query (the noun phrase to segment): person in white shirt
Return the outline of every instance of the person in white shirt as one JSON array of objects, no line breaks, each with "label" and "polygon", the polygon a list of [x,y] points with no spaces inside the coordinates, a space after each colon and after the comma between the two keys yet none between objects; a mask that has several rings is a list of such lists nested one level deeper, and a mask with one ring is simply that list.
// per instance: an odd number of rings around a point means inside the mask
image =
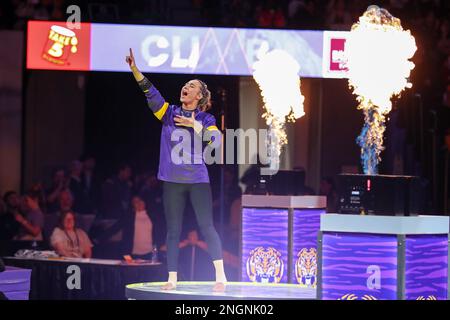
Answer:
[{"label": "person in white shirt", "polygon": [[59,226],[55,228],[51,236],[50,241],[52,246],[58,254],[64,257],[91,258],[92,254],[92,243],[86,233],[82,229],[76,228],[75,214],[71,211],[61,213]]},{"label": "person in white shirt", "polygon": [[132,253],[133,256],[147,256],[152,253],[153,245],[152,237],[153,229],[153,225],[151,220],[146,210],[146,206],[144,201],[140,197],[136,196],[132,200],[132,204],[134,211],[135,218],[134,219],[134,231]]},{"label": "person in white shirt", "polygon": [[135,259],[151,259],[151,257],[153,246],[153,223],[146,209],[146,205],[142,198],[136,195],[132,197],[132,201],[131,202],[132,208],[127,214],[123,214],[121,218],[117,220],[114,224],[94,239],[94,243],[106,243],[112,236],[122,232],[122,239],[118,254],[121,256],[130,255]]}]

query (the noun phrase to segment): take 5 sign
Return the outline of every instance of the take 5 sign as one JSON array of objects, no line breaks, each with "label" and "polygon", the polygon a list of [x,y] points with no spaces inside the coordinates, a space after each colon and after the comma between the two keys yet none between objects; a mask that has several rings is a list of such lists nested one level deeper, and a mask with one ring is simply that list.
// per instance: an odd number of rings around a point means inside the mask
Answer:
[{"label": "take 5 sign", "polygon": [[91,41],[91,23],[81,23],[81,29],[67,29],[65,22],[35,21],[30,21],[28,24],[27,49],[27,69],[78,70],[86,71],[91,70],[90,65],[90,59],[91,51],[90,47]]}]

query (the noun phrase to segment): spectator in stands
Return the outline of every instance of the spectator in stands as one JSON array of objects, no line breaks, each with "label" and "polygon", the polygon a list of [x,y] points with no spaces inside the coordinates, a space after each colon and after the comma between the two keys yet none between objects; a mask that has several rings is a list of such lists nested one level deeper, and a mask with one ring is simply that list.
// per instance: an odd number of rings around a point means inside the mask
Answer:
[{"label": "spectator in stands", "polygon": [[81,229],[76,227],[76,221],[75,214],[69,210],[61,215],[58,227],[55,228],[51,236],[51,245],[59,255],[66,257],[91,258],[92,254],[92,244],[87,234]]},{"label": "spectator in stands", "polygon": [[254,12],[255,8],[252,3],[248,0],[243,1],[241,0],[233,0],[224,4],[224,8],[225,14],[222,15],[221,19],[223,25],[227,26],[232,25],[236,27],[251,27],[256,26],[255,19],[256,18]]},{"label": "spectator in stands", "polygon": [[317,6],[316,2],[312,0],[305,0],[303,1],[292,1],[289,5],[289,15],[290,21],[289,23],[290,27],[300,29],[319,29],[323,27],[323,20],[322,15],[318,13],[321,12]]},{"label": "spectator in stands", "polygon": [[[225,167],[224,172],[224,225],[228,225],[230,218],[230,211],[232,204],[236,199],[241,199],[242,191],[238,183],[237,175],[235,173],[232,167]],[[215,184],[213,190],[213,205],[214,219],[216,227],[219,228],[220,218],[220,184]]]},{"label": "spectator in stands", "polygon": [[133,242],[131,253],[135,256],[140,256],[145,258],[149,258],[149,254],[151,254],[153,247],[153,241],[152,237],[153,233],[153,225],[148,212],[146,208],[145,202],[139,196],[135,196],[132,200],[133,211],[132,220],[131,218],[133,230],[132,235]]},{"label": "spectator in stands", "polygon": [[0,215],[0,242],[12,240],[18,233],[20,226],[19,222],[16,219],[16,215],[20,215],[19,209],[20,205],[20,198],[18,194],[14,191],[8,191],[3,195],[4,211]]},{"label": "spectator in stands", "polygon": [[242,218],[242,198],[240,197],[234,200],[231,205],[230,210],[230,217],[228,225],[227,232],[229,238],[230,246],[235,249],[229,249],[233,252],[238,253],[238,247],[240,239],[240,230]]},{"label": "spectator in stands", "polygon": [[69,170],[70,174],[69,183],[69,188],[74,198],[74,209],[77,213],[82,214],[91,214],[89,204],[89,200],[87,192],[83,184],[82,179],[83,164],[79,161],[74,161],[70,164],[70,168]]},{"label": "spectator in stands", "polygon": [[34,11],[33,19],[40,20],[51,20],[50,17],[51,17],[51,13],[53,10],[52,0],[39,0],[41,1],[37,3],[35,8]]},{"label": "spectator in stands", "polygon": [[91,18],[92,21],[99,22],[116,22],[118,18],[118,8],[116,4],[108,3],[90,3],[89,6],[89,14]]},{"label": "spectator in stands", "polygon": [[258,27],[269,28],[275,27],[278,28],[282,28],[286,26],[286,19],[283,11],[280,5],[275,2],[277,1],[271,0],[267,0],[265,4],[261,6],[257,14]]},{"label": "spectator in stands", "polygon": [[338,196],[333,179],[330,177],[324,177],[321,181],[319,195],[326,196],[327,198],[327,205],[326,212],[333,213],[337,213],[338,207]]},{"label": "spectator in stands", "polygon": [[132,201],[132,209],[127,214],[122,216],[118,221],[94,240],[97,243],[103,242],[109,239],[112,235],[116,234],[120,231],[122,231],[121,255],[127,255],[131,254],[135,259],[150,259],[153,247],[153,224],[145,203],[141,197],[137,196],[133,196]]},{"label": "spectator in stands", "polygon": [[288,19],[292,20],[303,6],[304,8],[304,1],[302,0],[290,0],[288,4]]},{"label": "spectator in stands", "polygon": [[92,213],[96,212],[100,190],[100,184],[95,170],[96,166],[96,161],[94,157],[89,155],[86,155],[81,158],[83,164],[82,179],[82,183],[87,194],[88,207],[88,211]]},{"label": "spectator in stands", "polygon": [[[200,237],[196,229],[188,229],[186,238],[179,243],[180,255],[180,271],[181,277],[187,280],[207,280],[214,276],[214,269],[208,261],[210,260],[207,243]],[[223,250],[223,255],[224,263],[227,269],[227,277],[238,282],[239,277],[240,265],[238,253],[231,251],[224,247]],[[160,247],[161,253],[165,253],[167,249],[166,244]]]},{"label": "spectator in stands", "polygon": [[[346,3],[346,7],[350,15],[351,19],[351,24],[355,23],[359,21],[359,17],[364,13],[369,6],[373,4],[373,2],[369,0],[347,0]],[[393,12],[389,11],[395,16],[401,18],[397,13],[398,12],[402,13],[403,15],[407,15],[407,13],[405,9],[394,9],[394,11]]]},{"label": "spectator in stands", "polygon": [[165,242],[166,231],[164,212],[163,213],[162,194],[162,190],[161,185],[159,181],[156,176],[155,172],[151,172],[146,178],[143,184],[138,193],[141,199],[144,200],[147,209],[154,226],[153,239],[157,244],[161,244]]},{"label": "spectator in stands", "polygon": [[15,212],[19,210],[20,206],[20,198],[17,192],[13,191],[9,191],[4,194],[3,199],[5,213],[10,212]]},{"label": "spectator in stands", "polygon": [[6,205],[3,199],[4,198],[0,198],[0,216],[6,213]]},{"label": "spectator in stands", "polygon": [[332,30],[336,30],[349,31],[353,23],[352,18],[347,9],[346,4],[344,0],[330,0],[327,7],[327,13],[326,26]]},{"label": "spectator in stands", "polygon": [[47,203],[45,194],[43,186],[41,182],[36,182],[31,185],[31,186],[28,191],[27,194],[31,197],[36,201],[37,201],[42,212],[46,212],[47,210]]},{"label": "spectator in stands", "polygon": [[52,185],[46,192],[47,198],[46,196],[47,204],[47,213],[53,213],[58,211],[59,205],[59,200],[61,192],[62,192],[68,189],[69,180],[67,178],[64,169],[61,168],[54,171]]},{"label": "spectator in stands", "polygon": [[450,24],[448,19],[443,21],[440,28],[440,32],[438,44],[438,47],[442,53],[446,55],[450,54]]},{"label": "spectator in stands", "polygon": [[[190,280],[205,281],[212,278],[215,274],[213,266],[207,262],[211,260],[208,250],[208,245],[199,235],[195,228],[188,228],[184,233],[183,231],[181,238],[183,240],[179,242],[179,278],[185,280]],[[160,247],[161,256],[165,256],[167,251],[167,247],[165,244]],[[224,261],[225,259],[225,253],[224,255]]]},{"label": "spectator in stands", "polygon": [[102,205],[103,215],[105,218],[118,219],[127,213],[131,202],[132,186],[131,180],[132,171],[130,166],[126,164],[119,165],[119,167],[116,175],[105,182],[102,187]]},{"label": "spectator in stands", "polygon": [[27,241],[43,241],[42,231],[44,226],[44,216],[39,206],[38,200],[29,195],[26,195],[22,197],[20,205],[20,212],[16,212],[14,215],[16,220],[20,225],[18,233],[14,238],[14,240]]},{"label": "spectator in stands", "polygon": [[449,94],[450,82],[450,53],[449,53],[446,58],[444,63],[443,74],[443,81],[445,82],[446,86],[446,88],[444,92],[444,104],[447,104],[448,107],[450,107],[449,102],[448,102],[450,98]]},{"label": "spectator in stands", "polygon": [[[439,34],[440,22],[435,11],[436,10],[434,10],[430,8],[424,17],[424,25],[426,29],[433,37],[433,38],[437,36]],[[437,39],[432,39],[435,40]]]},{"label": "spectator in stands", "polygon": [[[57,205],[55,209],[45,216],[44,240],[47,241],[50,237],[54,229],[54,228],[58,226],[61,215],[67,212],[73,212],[73,197],[69,189],[63,189],[59,194],[57,201]],[[75,214],[77,218],[77,214],[75,213]]]},{"label": "spectator in stands", "polygon": [[66,9],[65,5],[64,0],[53,0],[53,4],[51,12],[51,19],[49,20],[55,20],[59,21],[67,19],[66,18]]},{"label": "spectator in stands", "polygon": [[245,185],[244,192],[244,194],[257,194],[259,190],[258,190],[260,182],[260,176],[262,166],[259,164],[254,164],[247,168],[247,169],[242,176],[240,180],[241,183]]},{"label": "spectator in stands", "polygon": [[140,191],[144,186],[145,185],[148,178],[151,173],[136,173],[132,182],[133,186],[132,192],[135,193],[139,193]]},{"label": "spectator in stands", "polygon": [[16,18],[14,12],[14,7],[10,1],[1,1],[0,4],[0,30],[3,29],[11,29],[13,26],[15,22]]},{"label": "spectator in stands", "polygon": [[67,189],[62,191],[59,195],[58,202],[58,212],[57,210],[58,215],[62,215],[61,214],[69,211],[74,212],[73,207],[73,197],[70,191],[70,190]]},{"label": "spectator in stands", "polygon": [[33,1],[29,1],[28,0],[24,1],[15,1],[14,5],[15,9],[14,13],[17,17],[15,27],[13,28],[22,30],[25,28],[26,22],[26,21],[34,16],[35,4]]}]

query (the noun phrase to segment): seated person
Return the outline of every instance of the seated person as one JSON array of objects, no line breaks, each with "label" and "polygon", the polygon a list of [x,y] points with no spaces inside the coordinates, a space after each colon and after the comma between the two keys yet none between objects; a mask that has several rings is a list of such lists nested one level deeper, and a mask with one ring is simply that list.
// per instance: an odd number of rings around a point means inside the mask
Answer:
[{"label": "seated person", "polygon": [[20,215],[20,197],[15,191],[9,191],[4,194],[3,198],[4,202],[4,208],[2,212],[0,212],[0,241],[9,241],[13,239],[17,235],[20,225],[16,218],[17,215]]},{"label": "seated person", "polygon": [[[208,252],[208,248],[207,243],[200,238],[198,233],[194,228],[187,233],[187,237],[179,243],[180,255],[179,261],[180,267],[180,278],[185,280],[208,281],[215,275],[214,269],[209,262],[211,258]],[[238,273],[240,269],[239,257],[233,253],[223,248],[223,256],[224,262],[227,272],[227,278],[229,274],[237,281],[239,277]],[[162,254],[167,251],[167,245],[162,245],[160,249]],[[224,245],[226,245],[226,241],[224,241]]]},{"label": "seated person", "polygon": [[132,199],[132,209],[129,213],[124,215],[113,225],[97,237],[94,241],[97,243],[105,241],[120,231],[122,232],[122,239],[120,251],[122,256],[131,254],[134,259],[151,259],[151,257],[153,246],[153,240],[152,236],[153,230],[153,224],[148,212],[147,212],[145,203],[140,196],[134,196]]},{"label": "seated person", "polygon": [[0,200],[0,216],[1,216],[6,213],[6,205],[3,199],[1,197]]},{"label": "seated person", "polygon": [[53,207],[53,211],[45,216],[45,226],[44,235],[45,239],[49,239],[55,227],[57,227],[59,223],[59,219],[62,213],[67,212],[73,212],[77,218],[78,214],[73,211],[73,197],[69,189],[64,190],[60,191],[57,200],[58,204]]},{"label": "seated person", "polygon": [[38,199],[34,199],[29,195],[25,195],[27,196],[22,197],[20,207],[20,212],[14,213],[15,220],[20,224],[20,227],[18,233],[14,238],[14,240],[25,241],[43,241],[42,231],[44,224],[44,216],[39,206]]},{"label": "seated person", "polygon": [[15,191],[9,191],[4,194],[3,198],[4,202],[4,210],[0,214],[0,256],[5,255],[14,255],[14,248],[11,248],[12,241],[17,235],[21,226],[17,220],[15,216],[20,215],[19,207],[20,209],[20,197]]},{"label": "seated person", "polygon": [[339,201],[338,196],[333,179],[330,177],[323,177],[320,183],[320,189],[319,194],[327,197],[327,205],[326,212],[329,213],[335,213],[338,211],[339,207]]},{"label": "seated person", "polygon": [[59,255],[66,257],[91,258],[92,254],[92,244],[87,234],[82,229],[76,228],[75,214],[70,211],[61,214],[60,219],[59,226],[54,229],[50,241],[52,246]]},{"label": "seated person", "polygon": [[53,178],[53,183],[51,187],[47,191],[47,213],[53,213],[59,211],[61,204],[61,193],[68,190],[68,180],[65,175],[65,171],[63,169],[59,169],[55,171]]}]

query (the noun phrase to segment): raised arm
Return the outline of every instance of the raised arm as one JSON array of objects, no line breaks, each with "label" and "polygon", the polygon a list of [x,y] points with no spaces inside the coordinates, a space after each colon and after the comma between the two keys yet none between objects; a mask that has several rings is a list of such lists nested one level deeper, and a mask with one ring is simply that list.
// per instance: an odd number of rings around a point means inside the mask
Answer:
[{"label": "raised arm", "polygon": [[135,79],[146,97],[148,105],[154,114],[159,120],[164,121],[164,116],[170,104],[166,102],[159,92],[153,85],[139,70],[136,65],[132,49],[130,47],[130,55],[126,57],[126,61],[129,65]]},{"label": "raised arm", "polygon": [[128,63],[131,70],[136,81],[139,82],[143,80],[145,78],[143,74],[140,72],[135,63],[135,61],[132,49],[130,47],[130,55],[128,56],[126,56],[126,62]]}]

